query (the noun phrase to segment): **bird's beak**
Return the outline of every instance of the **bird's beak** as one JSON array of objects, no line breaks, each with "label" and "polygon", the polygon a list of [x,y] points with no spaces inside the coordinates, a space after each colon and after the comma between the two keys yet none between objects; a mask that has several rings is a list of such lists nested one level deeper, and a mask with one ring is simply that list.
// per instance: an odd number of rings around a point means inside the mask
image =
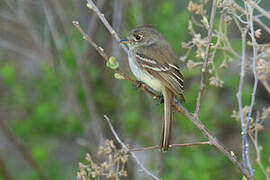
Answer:
[{"label": "bird's beak", "polygon": [[128,43],[130,41],[127,39],[124,39],[120,40],[120,43]]}]

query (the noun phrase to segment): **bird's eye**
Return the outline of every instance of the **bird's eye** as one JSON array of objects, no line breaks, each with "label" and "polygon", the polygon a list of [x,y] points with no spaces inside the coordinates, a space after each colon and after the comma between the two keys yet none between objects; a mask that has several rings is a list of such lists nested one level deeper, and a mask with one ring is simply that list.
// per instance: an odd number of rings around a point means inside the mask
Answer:
[{"label": "bird's eye", "polygon": [[138,41],[142,39],[142,35],[135,35],[135,40]]}]

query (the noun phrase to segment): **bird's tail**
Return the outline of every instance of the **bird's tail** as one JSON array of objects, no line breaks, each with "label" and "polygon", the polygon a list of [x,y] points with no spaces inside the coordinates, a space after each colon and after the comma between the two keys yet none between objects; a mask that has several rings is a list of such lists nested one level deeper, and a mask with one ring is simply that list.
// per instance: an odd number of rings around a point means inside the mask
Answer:
[{"label": "bird's tail", "polygon": [[169,89],[165,87],[162,93],[163,93],[164,99],[164,120],[162,128],[161,142],[160,147],[161,145],[161,150],[165,152],[166,151],[168,150],[170,143],[171,134],[172,120],[172,105],[173,95]]}]

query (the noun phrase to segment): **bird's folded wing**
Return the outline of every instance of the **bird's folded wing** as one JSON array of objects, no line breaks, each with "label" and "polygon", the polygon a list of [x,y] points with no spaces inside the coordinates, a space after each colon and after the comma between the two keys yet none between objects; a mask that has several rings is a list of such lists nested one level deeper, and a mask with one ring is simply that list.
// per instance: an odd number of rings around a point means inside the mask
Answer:
[{"label": "bird's folded wing", "polygon": [[135,56],[136,56],[136,60],[140,67],[146,71],[154,77],[160,80],[164,86],[165,86],[171,90],[180,100],[184,101],[183,93],[184,91],[184,79],[182,74],[180,73],[179,68],[175,63],[162,63],[159,61],[155,59],[139,53],[136,53]]}]

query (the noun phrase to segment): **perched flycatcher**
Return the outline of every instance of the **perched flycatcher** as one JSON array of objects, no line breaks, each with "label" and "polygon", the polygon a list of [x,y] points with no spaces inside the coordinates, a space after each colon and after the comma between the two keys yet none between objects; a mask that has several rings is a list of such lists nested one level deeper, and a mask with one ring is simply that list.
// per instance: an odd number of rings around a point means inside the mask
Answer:
[{"label": "perched flycatcher", "polygon": [[184,89],[184,80],[183,76],[180,72],[179,66],[176,64],[177,58],[173,50],[169,44],[161,35],[161,34],[154,29],[150,27],[145,26],[141,26],[134,29],[129,33],[127,38],[120,41],[122,43],[127,43],[129,48],[128,55],[129,65],[131,70],[138,80],[143,82],[154,90],[163,94],[164,100],[164,122],[162,128],[161,142],[160,146],[162,151],[167,151],[169,147],[170,143],[171,130],[172,122],[172,102],[175,97],[182,102],[186,101],[185,100],[183,95]]}]

